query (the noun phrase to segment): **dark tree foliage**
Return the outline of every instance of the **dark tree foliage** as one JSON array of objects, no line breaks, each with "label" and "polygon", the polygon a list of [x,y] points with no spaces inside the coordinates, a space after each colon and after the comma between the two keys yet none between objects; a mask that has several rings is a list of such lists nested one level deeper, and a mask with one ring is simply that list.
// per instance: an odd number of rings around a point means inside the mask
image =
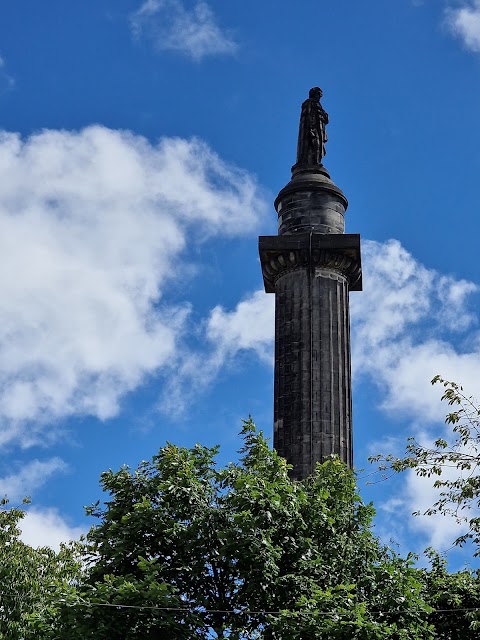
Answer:
[{"label": "dark tree foliage", "polygon": [[427,599],[432,608],[432,612],[429,618],[435,629],[435,638],[442,640],[466,640],[480,637],[480,581],[478,573],[467,569],[454,573],[449,573],[447,569],[446,560],[430,548],[427,552],[431,565],[430,570],[424,570],[422,579],[425,585]]},{"label": "dark tree foliage", "polygon": [[[285,461],[279,457],[249,419],[241,432],[244,440],[240,462],[219,470],[215,463],[216,450],[198,446],[188,450],[168,444],[149,462],[142,462],[134,472],[128,468],[102,473],[101,485],[109,497],[105,504],[95,503],[87,512],[98,520],[87,537],[83,553],[89,565],[74,592],[69,594],[54,638],[128,640],[171,638],[277,639],[400,640],[435,638],[420,572],[380,543],[371,530],[373,506],[363,504],[358,496],[354,474],[335,458],[318,466],[314,475],[304,482],[291,481]],[[127,608],[107,605],[131,605]]]}]

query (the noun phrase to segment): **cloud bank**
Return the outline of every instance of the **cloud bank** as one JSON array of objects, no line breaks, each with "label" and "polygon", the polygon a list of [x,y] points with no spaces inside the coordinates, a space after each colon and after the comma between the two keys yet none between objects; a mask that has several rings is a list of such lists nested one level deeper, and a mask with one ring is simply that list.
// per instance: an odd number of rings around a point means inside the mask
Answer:
[{"label": "cloud bank", "polygon": [[480,0],[473,0],[465,4],[461,7],[457,8],[450,8],[446,10],[445,19],[447,27],[454,35],[460,39],[466,48],[476,53],[480,53]]},{"label": "cloud bank", "polygon": [[443,409],[438,400],[438,390],[428,385],[431,378],[438,373],[445,377],[462,383],[466,386],[480,377],[480,343],[474,303],[478,301],[479,288],[474,283],[440,274],[423,266],[395,240],[383,244],[369,241],[363,243],[364,273],[364,293],[351,296],[352,330],[352,359],[355,378],[366,376],[376,384],[383,396],[382,407],[389,413],[403,416],[420,424],[432,423],[442,420]]},{"label": "cloud bank", "polygon": [[[440,401],[440,389],[428,383],[436,373],[463,384],[469,394],[475,394],[475,385],[480,376],[480,345],[477,316],[479,287],[474,283],[441,274],[422,265],[395,240],[385,243],[363,242],[364,272],[364,293],[351,296],[352,324],[352,357],[355,381],[365,378],[377,387],[380,406],[390,418],[403,418],[401,434],[392,436],[392,427],[388,428],[386,442],[373,444],[371,453],[403,455],[407,436],[416,436],[417,440],[429,447],[438,436],[447,438],[452,429],[444,424],[446,408]],[[423,513],[438,500],[439,491],[433,488],[433,478],[419,478],[412,470],[398,477],[393,489],[393,495],[379,507],[384,535],[398,540],[411,539],[411,532],[420,537],[423,547],[432,546],[440,551],[448,550],[465,528],[453,518],[440,515],[412,517],[413,511]],[[446,469],[447,478],[457,471]]]},{"label": "cloud bank", "polygon": [[172,359],[189,312],[188,304],[173,307],[163,300],[164,289],[186,275],[189,265],[183,254],[188,239],[197,244],[217,234],[233,236],[253,231],[264,212],[264,201],[252,177],[222,161],[210,148],[199,140],[163,139],[156,145],[130,133],[93,126],[79,132],[44,131],[23,141],[17,134],[0,132],[0,443],[18,438],[25,447],[44,438],[46,422],[78,414],[88,414],[105,419],[117,414],[120,398]]},{"label": "cloud bank", "polygon": [[145,38],[152,43],[155,49],[159,51],[168,50],[180,53],[196,61],[200,61],[208,56],[225,55],[230,55],[236,52],[237,45],[228,32],[222,30],[218,25],[214,14],[206,2],[200,1],[195,4],[192,9],[187,9],[181,0],[146,0],[130,17],[130,22],[133,38],[138,39]]}]

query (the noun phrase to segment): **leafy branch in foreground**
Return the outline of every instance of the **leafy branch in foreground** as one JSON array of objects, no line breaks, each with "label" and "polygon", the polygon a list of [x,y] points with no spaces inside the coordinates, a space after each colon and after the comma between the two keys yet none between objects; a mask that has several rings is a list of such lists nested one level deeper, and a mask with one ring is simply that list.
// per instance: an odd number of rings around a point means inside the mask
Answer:
[{"label": "leafy branch in foreground", "polygon": [[[452,426],[453,438],[451,442],[441,437],[436,439],[431,447],[425,446],[412,437],[408,439],[405,457],[381,454],[370,458],[370,462],[377,462],[382,472],[388,471],[399,472],[412,469],[421,477],[439,476],[432,485],[440,491],[439,498],[423,515],[441,514],[454,516],[459,523],[468,523],[468,531],[457,538],[454,544],[461,547],[467,540],[473,541],[477,548],[475,555],[480,556],[480,408],[474,398],[465,394],[462,386],[455,382],[445,380],[439,374],[432,379],[432,384],[441,384],[445,388],[441,400],[447,403],[452,409],[446,414],[445,423]],[[448,468],[449,478],[443,475]]]}]

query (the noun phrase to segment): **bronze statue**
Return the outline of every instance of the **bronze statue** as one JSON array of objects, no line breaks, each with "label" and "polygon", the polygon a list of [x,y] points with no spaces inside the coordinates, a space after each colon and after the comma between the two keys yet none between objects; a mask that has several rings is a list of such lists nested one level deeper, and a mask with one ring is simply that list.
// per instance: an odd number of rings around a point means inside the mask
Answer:
[{"label": "bronze statue", "polygon": [[327,140],[326,126],[329,121],[327,113],[320,104],[320,100],[323,94],[322,90],[318,87],[313,87],[309,93],[309,98],[302,103],[299,131],[297,153],[297,164],[306,165],[322,165],[322,159],[326,153],[325,144]]}]

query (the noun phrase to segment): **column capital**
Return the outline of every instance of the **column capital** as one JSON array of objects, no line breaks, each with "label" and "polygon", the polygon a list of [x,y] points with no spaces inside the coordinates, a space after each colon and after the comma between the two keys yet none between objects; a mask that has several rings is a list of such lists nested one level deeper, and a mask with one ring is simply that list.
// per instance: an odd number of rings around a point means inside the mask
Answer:
[{"label": "column capital", "polygon": [[341,274],[348,279],[350,291],[362,291],[361,255],[360,250],[360,234],[335,234],[301,233],[301,234],[277,236],[259,236],[259,252],[265,289],[266,293],[274,293],[276,280],[287,272],[303,269],[325,268]]}]

